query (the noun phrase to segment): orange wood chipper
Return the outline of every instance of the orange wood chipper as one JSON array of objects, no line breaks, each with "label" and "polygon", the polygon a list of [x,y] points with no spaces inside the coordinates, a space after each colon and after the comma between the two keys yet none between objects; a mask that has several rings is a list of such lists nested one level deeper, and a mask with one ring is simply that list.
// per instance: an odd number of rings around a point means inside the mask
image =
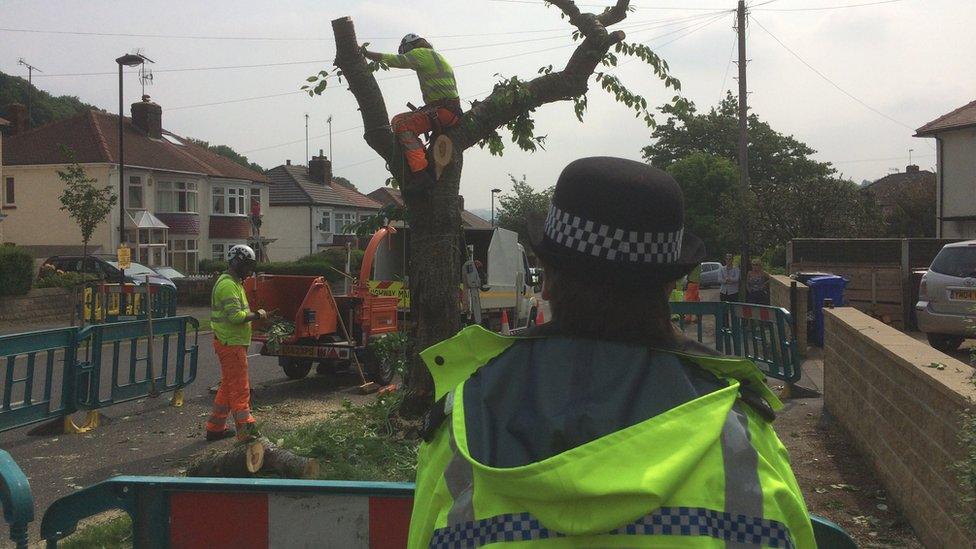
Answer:
[{"label": "orange wood chipper", "polygon": [[267,330],[271,324],[267,321],[256,321],[253,339],[263,343],[261,355],[277,356],[285,374],[294,380],[306,377],[313,363],[317,363],[317,373],[325,373],[352,365],[361,366],[370,380],[380,385],[390,384],[395,372],[395,365],[389,357],[378,356],[369,345],[371,341],[398,331],[397,306],[398,298],[371,295],[368,290],[368,282],[377,249],[385,237],[396,231],[391,227],[383,227],[373,235],[364,254],[359,276],[355,281],[349,295],[334,295],[327,280],[322,277],[258,274],[246,280],[244,284],[251,310],[264,309],[273,315],[294,322],[295,332],[273,347],[268,344]]}]

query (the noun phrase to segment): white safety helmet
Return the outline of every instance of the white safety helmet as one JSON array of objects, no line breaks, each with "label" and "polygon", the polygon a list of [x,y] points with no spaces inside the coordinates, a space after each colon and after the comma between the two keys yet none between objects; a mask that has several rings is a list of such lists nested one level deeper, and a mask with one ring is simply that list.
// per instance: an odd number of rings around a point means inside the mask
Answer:
[{"label": "white safety helmet", "polygon": [[242,262],[256,262],[256,255],[254,251],[250,246],[244,245],[234,245],[227,251],[227,259],[229,263]]},{"label": "white safety helmet", "polygon": [[403,38],[399,47],[398,52],[402,54],[406,53],[408,46],[414,42],[422,39],[422,37],[418,35],[411,33],[407,33]]}]

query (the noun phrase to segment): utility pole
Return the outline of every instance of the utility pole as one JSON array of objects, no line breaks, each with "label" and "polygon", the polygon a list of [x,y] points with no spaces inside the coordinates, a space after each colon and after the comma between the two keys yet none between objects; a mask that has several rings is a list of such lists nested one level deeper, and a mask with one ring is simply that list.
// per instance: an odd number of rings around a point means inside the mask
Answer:
[{"label": "utility pole", "polygon": [[308,126],[309,116],[307,113],[304,115],[305,119],[305,130],[306,152],[306,166],[310,166],[309,155],[309,149]]},{"label": "utility pole", "polygon": [[18,64],[27,67],[29,74],[29,80],[27,106],[28,114],[27,121],[29,130],[32,126],[32,75],[33,71],[42,72],[43,71],[26,62],[23,58],[18,58]]},{"label": "utility pole", "polygon": [[329,158],[334,164],[335,160],[333,154],[332,131],[332,115],[330,114],[327,120],[329,131],[329,145],[330,153]]},{"label": "utility pole", "polygon": [[745,302],[747,289],[746,283],[748,270],[750,266],[749,248],[749,235],[747,209],[749,188],[748,149],[748,120],[746,66],[746,8],[744,0],[739,0],[737,12],[738,58],[738,75],[739,95],[738,99],[739,115],[739,130],[738,153],[739,172],[738,209],[740,229],[741,250],[740,269],[739,302]]}]

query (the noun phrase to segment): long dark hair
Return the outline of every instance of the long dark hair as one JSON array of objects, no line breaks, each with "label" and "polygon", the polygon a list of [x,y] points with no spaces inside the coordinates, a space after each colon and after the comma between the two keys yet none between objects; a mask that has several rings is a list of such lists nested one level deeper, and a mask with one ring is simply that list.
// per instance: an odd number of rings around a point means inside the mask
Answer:
[{"label": "long dark hair", "polygon": [[672,347],[676,342],[675,330],[670,320],[669,293],[672,284],[658,280],[648,280],[642,284],[621,283],[610,278],[602,280],[545,266],[550,305],[554,322],[560,334],[572,337],[635,343],[664,348]]}]

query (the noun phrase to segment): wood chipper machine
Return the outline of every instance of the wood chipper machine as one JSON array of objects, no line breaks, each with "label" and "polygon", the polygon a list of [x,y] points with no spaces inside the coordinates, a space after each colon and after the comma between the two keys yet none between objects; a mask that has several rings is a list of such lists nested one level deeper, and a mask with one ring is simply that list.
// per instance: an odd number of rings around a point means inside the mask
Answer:
[{"label": "wood chipper machine", "polygon": [[327,280],[323,277],[258,274],[246,280],[244,285],[251,309],[265,309],[271,316],[294,322],[294,332],[279,342],[269,342],[268,333],[271,321],[255,321],[253,339],[262,343],[261,355],[277,356],[285,374],[292,379],[305,378],[314,362],[320,375],[351,366],[365,372],[365,377],[379,385],[389,384],[395,373],[395,361],[388,356],[380,356],[369,347],[372,341],[398,331],[397,298],[371,295],[368,290],[368,283],[377,248],[386,236],[396,231],[391,227],[383,227],[373,235],[364,254],[358,279],[354,281],[349,295],[334,295]]}]

